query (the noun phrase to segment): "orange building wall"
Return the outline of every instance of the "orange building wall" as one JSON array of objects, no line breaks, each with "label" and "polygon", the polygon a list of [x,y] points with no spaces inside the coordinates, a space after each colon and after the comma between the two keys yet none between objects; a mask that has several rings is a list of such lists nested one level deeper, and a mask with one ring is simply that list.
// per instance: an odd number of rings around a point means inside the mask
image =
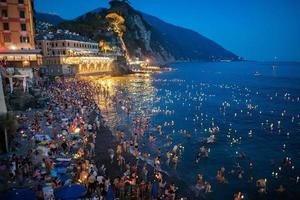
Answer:
[{"label": "orange building wall", "polygon": [[[33,15],[32,0],[24,0],[24,4],[19,4],[19,0],[7,0],[4,3],[0,1],[0,45],[2,50],[12,50],[31,49],[35,49],[34,36],[34,28]],[[20,36],[26,37],[30,38],[28,43],[21,43]],[[4,31],[3,23],[9,22],[9,31]],[[25,11],[25,19],[20,18],[20,12],[21,10]],[[2,10],[7,10],[8,17],[2,17]],[[21,24],[26,24],[26,31],[21,31]],[[4,37],[10,37],[11,42],[5,42]]]}]

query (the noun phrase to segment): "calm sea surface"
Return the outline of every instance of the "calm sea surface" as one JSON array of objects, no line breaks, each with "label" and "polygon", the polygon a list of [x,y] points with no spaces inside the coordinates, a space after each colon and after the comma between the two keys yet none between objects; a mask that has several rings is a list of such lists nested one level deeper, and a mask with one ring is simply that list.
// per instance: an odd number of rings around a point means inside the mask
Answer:
[{"label": "calm sea surface", "polygon": [[[300,174],[300,65],[291,63],[278,63],[273,68],[273,63],[243,62],[232,62],[230,63],[179,63],[172,66],[178,70],[154,75],[146,78],[134,76],[119,78],[94,79],[94,83],[100,84],[107,90],[108,96],[100,95],[99,102],[108,126],[114,131],[124,131],[127,139],[130,140],[135,129],[133,121],[141,120],[143,124],[148,118],[150,125],[145,131],[144,137],[139,139],[139,147],[142,153],[147,152],[153,160],[160,147],[162,158],[161,167],[170,175],[184,181],[189,188],[193,189],[197,182],[197,174],[202,174],[204,181],[208,181],[212,186],[213,193],[200,195],[206,199],[233,199],[233,193],[242,192],[246,199],[300,199],[300,180],[296,181]],[[167,151],[172,151],[175,144],[179,146],[179,159],[176,172],[173,167],[172,160],[169,168],[165,163]],[[267,195],[261,195],[257,193],[256,180],[267,179]],[[216,173],[222,166],[226,169],[225,174],[228,184],[219,184],[216,180]],[[209,158],[200,157],[198,164],[195,159],[202,145],[209,151]],[[207,143],[207,138],[215,134],[215,143]],[[275,192],[281,184],[287,191],[282,193]],[[219,132],[213,133],[209,130],[214,127],[219,127]],[[149,139],[150,134],[155,137],[155,141],[150,144]],[[162,133],[158,132],[157,126],[161,126]],[[238,174],[242,174],[242,178],[238,178]],[[129,115],[125,111],[129,110]]]}]

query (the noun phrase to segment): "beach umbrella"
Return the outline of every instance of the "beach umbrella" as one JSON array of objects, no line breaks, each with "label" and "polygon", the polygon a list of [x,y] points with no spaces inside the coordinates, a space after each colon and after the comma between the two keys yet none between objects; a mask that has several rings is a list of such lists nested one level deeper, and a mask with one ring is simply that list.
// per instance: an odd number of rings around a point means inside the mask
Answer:
[{"label": "beach umbrella", "polygon": [[54,193],[56,199],[67,200],[74,200],[84,196],[86,193],[86,188],[84,186],[77,184],[73,184],[71,185],[63,186],[55,190]]},{"label": "beach umbrella", "polygon": [[28,189],[14,189],[0,196],[1,197],[0,199],[18,200],[22,199],[23,200],[35,200],[36,198],[35,193],[32,191]]}]

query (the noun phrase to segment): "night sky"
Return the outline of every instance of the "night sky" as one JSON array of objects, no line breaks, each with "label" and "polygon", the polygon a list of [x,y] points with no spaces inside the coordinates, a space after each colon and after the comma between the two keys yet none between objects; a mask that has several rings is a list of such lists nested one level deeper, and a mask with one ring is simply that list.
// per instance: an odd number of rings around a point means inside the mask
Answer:
[{"label": "night sky", "polygon": [[[242,56],[248,59],[264,61],[273,61],[275,56],[280,60],[285,61],[300,61],[300,0],[131,0],[132,7],[144,12],[155,16],[167,22],[184,27],[192,29],[213,40],[220,44],[225,48],[240,56]],[[55,13],[66,19],[71,19],[99,7],[108,7],[108,0],[35,0],[35,7],[37,11],[51,13]]]}]

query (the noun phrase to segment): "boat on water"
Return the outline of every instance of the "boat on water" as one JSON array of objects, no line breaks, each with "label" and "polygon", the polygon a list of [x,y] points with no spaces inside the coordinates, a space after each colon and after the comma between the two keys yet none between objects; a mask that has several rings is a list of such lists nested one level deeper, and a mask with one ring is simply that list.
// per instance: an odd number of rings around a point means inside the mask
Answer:
[{"label": "boat on water", "polygon": [[255,72],[254,76],[262,76],[262,74],[258,72]]},{"label": "boat on water", "polygon": [[219,61],[223,62],[232,62],[232,60],[226,59],[224,59]]}]

